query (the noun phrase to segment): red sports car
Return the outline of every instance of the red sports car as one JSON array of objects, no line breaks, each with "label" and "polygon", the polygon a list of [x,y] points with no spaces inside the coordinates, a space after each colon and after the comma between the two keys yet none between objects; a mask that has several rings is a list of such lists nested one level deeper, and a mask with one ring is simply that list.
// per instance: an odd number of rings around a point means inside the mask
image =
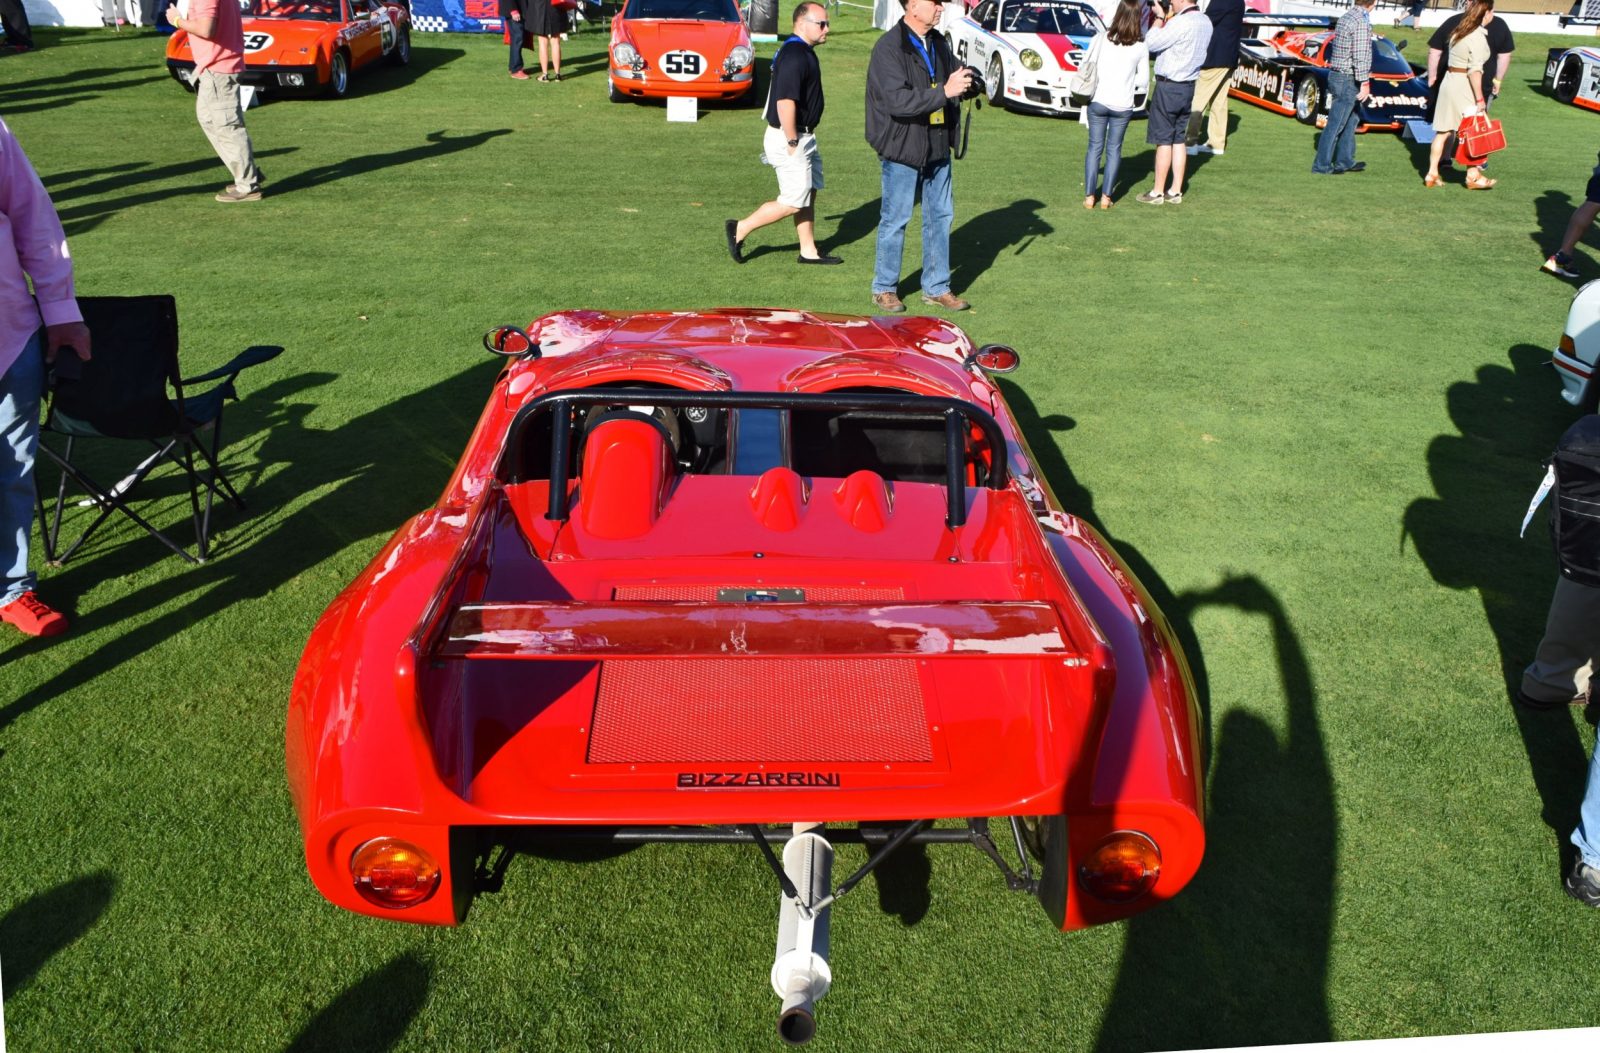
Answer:
[{"label": "red sports car", "polygon": [[[350,90],[350,73],[382,62],[402,66],[409,63],[411,18],[408,0],[246,0],[243,15],[246,69],[240,82],[274,93],[344,96]],[[187,32],[177,31],[169,39],[166,53],[169,72],[191,91],[194,63]]]},{"label": "red sports car", "polygon": [[[1017,352],[997,344],[975,349],[961,329],[937,319],[822,316],[778,309],[697,313],[562,312],[485,338],[508,361],[440,501],[405,524],[319,620],[296,675],[287,723],[287,768],[312,880],[335,905],[381,918],[454,925],[471,897],[473,847],[508,836],[636,842],[742,842],[763,853],[784,892],[772,985],[785,999],[781,1028],[791,1041],[810,1037],[813,1001],[828,989],[827,928],[834,900],[906,843],[969,843],[992,860],[1009,888],[1037,896],[1051,925],[1065,930],[1123,918],[1175,896],[1196,872],[1204,847],[1200,723],[1188,668],[1165,620],[1122,560],[1092,528],[1055,503],[990,372],[1014,368]],[[864,869],[834,884],[831,845],[853,839],[874,848]]]},{"label": "red sports car", "polygon": [[710,99],[735,99],[750,91],[754,77],[754,53],[747,28],[733,0],[628,0],[619,15],[612,19],[608,89],[611,101],[682,96]]}]

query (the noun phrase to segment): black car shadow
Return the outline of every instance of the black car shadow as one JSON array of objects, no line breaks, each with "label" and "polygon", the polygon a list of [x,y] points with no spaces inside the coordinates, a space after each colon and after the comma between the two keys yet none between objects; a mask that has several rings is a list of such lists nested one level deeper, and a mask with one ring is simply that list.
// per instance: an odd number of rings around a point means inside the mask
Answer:
[{"label": "black car shadow", "polygon": [[71,880],[29,898],[10,910],[0,921],[0,958],[3,962],[3,998],[10,999],[25,989],[44,964],[83,935],[103,916],[115,892],[116,880],[110,873],[100,872]]},{"label": "black car shadow", "polygon": [[426,1000],[430,984],[430,967],[416,955],[408,952],[400,955],[346,989],[307,1023],[287,1048],[286,1053],[382,1053],[392,1048],[400,1040]]}]

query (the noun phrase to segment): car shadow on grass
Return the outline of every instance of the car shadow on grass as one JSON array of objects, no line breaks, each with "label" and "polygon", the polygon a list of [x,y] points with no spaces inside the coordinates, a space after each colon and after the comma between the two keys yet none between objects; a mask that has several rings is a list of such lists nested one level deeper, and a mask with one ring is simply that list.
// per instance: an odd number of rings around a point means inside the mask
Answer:
[{"label": "car shadow on grass", "polygon": [[409,952],[398,956],[383,967],[372,972],[343,992],[309,1021],[287,1048],[286,1053],[381,1053],[394,1047],[423,1006],[429,990],[430,972],[429,966],[414,954]]},{"label": "car shadow on grass", "polygon": [[[473,427],[499,366],[485,360],[432,387],[405,395],[329,430],[306,427],[309,405],[279,404],[278,400],[310,390],[295,376],[246,395],[229,413],[224,461],[230,474],[263,473],[260,482],[240,490],[252,512],[220,505],[212,519],[220,535],[210,563],[189,568],[130,522],[105,526],[76,561],[43,576],[41,587],[62,609],[75,613],[72,635],[52,641],[30,640],[0,652],[0,679],[18,692],[0,711],[0,730],[38,706],[111,673],[238,604],[259,601],[353,545],[374,551],[381,540],[437,497]],[[105,606],[79,610],[78,598],[103,583],[145,571],[159,563],[166,571],[150,584],[130,591]],[[71,649],[73,662],[54,676],[30,683],[19,673],[27,656],[46,646]],[[155,521],[179,537],[188,513],[181,502],[170,505]],[[240,465],[241,450],[254,449],[257,465]],[[313,628],[309,622],[291,630],[302,638]],[[316,374],[318,386],[332,375]],[[268,474],[263,465],[281,466]]]},{"label": "car shadow on grass", "polygon": [[[1169,611],[1176,621],[1187,624],[1203,609],[1218,607],[1264,616],[1279,667],[1287,734],[1281,738],[1272,724],[1242,709],[1230,709],[1218,730],[1209,772],[1206,857],[1194,881],[1173,901],[1130,919],[1119,974],[1095,1048],[1105,1051],[1188,1048],[1330,1041],[1333,1037],[1326,994],[1338,845],[1333,781],[1317,713],[1317,697],[1309,662],[1285,609],[1275,595],[1256,577],[1231,577],[1212,589],[1180,594]],[[1272,880],[1272,867],[1292,859],[1293,882]]]},{"label": "car shadow on grass", "polygon": [[86,933],[103,916],[115,892],[116,880],[110,873],[99,872],[71,880],[29,898],[10,910],[0,921],[0,958],[3,962],[3,998],[10,999],[23,990],[47,961]]},{"label": "car shadow on grass", "polygon": [[1549,350],[1524,343],[1508,350],[1509,365],[1482,365],[1473,379],[1452,384],[1445,396],[1455,433],[1436,436],[1425,453],[1435,495],[1415,499],[1403,514],[1400,544],[1410,541],[1435,581],[1448,589],[1476,591],[1498,648],[1506,701],[1519,730],[1552,840],[1552,865],[1566,862],[1569,851],[1567,837],[1576,825],[1588,761],[1583,742],[1566,713],[1529,712],[1513,702],[1524,670],[1540,640],[1557,572],[1543,516],[1538,516],[1520,542],[1514,532],[1543,473],[1543,465],[1576,412],[1566,412],[1556,393],[1556,379],[1548,372]]},{"label": "car shadow on grass", "polygon": [[[364,69],[353,77],[350,84],[351,96],[379,95],[409,86],[434,71],[466,55],[465,49],[436,46],[416,47],[416,37],[413,33],[413,47],[409,63],[401,67],[382,65],[375,69]],[[287,100],[272,101],[309,101],[300,99]]]},{"label": "car shadow on grass", "polygon": [[[1197,1048],[1331,1039],[1326,992],[1337,850],[1332,779],[1320,728],[1310,667],[1287,612],[1273,593],[1255,577],[1230,577],[1212,589],[1175,594],[1137,548],[1116,538],[1094,511],[1093,494],[1077,480],[1061,451],[1059,436],[1076,425],[1065,414],[1042,415],[1020,387],[1002,380],[1006,398],[1059,505],[1106,537],[1167,619],[1188,660],[1195,686],[1209,780],[1206,855],[1196,878],[1175,900],[1131,919],[1117,982],[1096,1043],[1101,1050]],[[1281,742],[1270,724],[1242,709],[1231,709],[1214,736],[1206,659],[1194,626],[1197,613],[1219,607],[1265,616],[1278,661],[1289,734]],[[1291,887],[1261,879],[1261,859],[1295,859],[1297,879]]]}]

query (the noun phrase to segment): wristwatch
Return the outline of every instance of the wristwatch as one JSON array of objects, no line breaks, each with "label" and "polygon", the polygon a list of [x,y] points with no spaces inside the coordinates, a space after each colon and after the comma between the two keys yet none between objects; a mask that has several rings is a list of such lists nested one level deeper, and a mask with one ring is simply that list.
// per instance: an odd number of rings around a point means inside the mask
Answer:
[{"label": "wristwatch", "polygon": [[797,147],[800,140],[797,138],[792,138],[787,140],[787,145],[791,147]]}]

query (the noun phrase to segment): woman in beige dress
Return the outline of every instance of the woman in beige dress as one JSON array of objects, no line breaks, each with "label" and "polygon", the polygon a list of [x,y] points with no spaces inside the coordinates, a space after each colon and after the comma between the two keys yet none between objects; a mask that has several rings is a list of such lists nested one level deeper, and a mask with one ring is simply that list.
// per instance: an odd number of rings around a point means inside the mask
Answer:
[{"label": "woman in beige dress", "polygon": [[[1451,36],[1446,58],[1446,69],[1441,83],[1433,121],[1435,135],[1431,145],[1429,170],[1424,180],[1425,187],[1441,186],[1439,168],[1444,150],[1464,117],[1484,112],[1485,86],[1483,70],[1490,53],[1485,26],[1493,17],[1493,0],[1473,0]],[[1467,170],[1466,185],[1468,189],[1485,190],[1492,188],[1497,181],[1483,176],[1480,168],[1473,166]]]}]

